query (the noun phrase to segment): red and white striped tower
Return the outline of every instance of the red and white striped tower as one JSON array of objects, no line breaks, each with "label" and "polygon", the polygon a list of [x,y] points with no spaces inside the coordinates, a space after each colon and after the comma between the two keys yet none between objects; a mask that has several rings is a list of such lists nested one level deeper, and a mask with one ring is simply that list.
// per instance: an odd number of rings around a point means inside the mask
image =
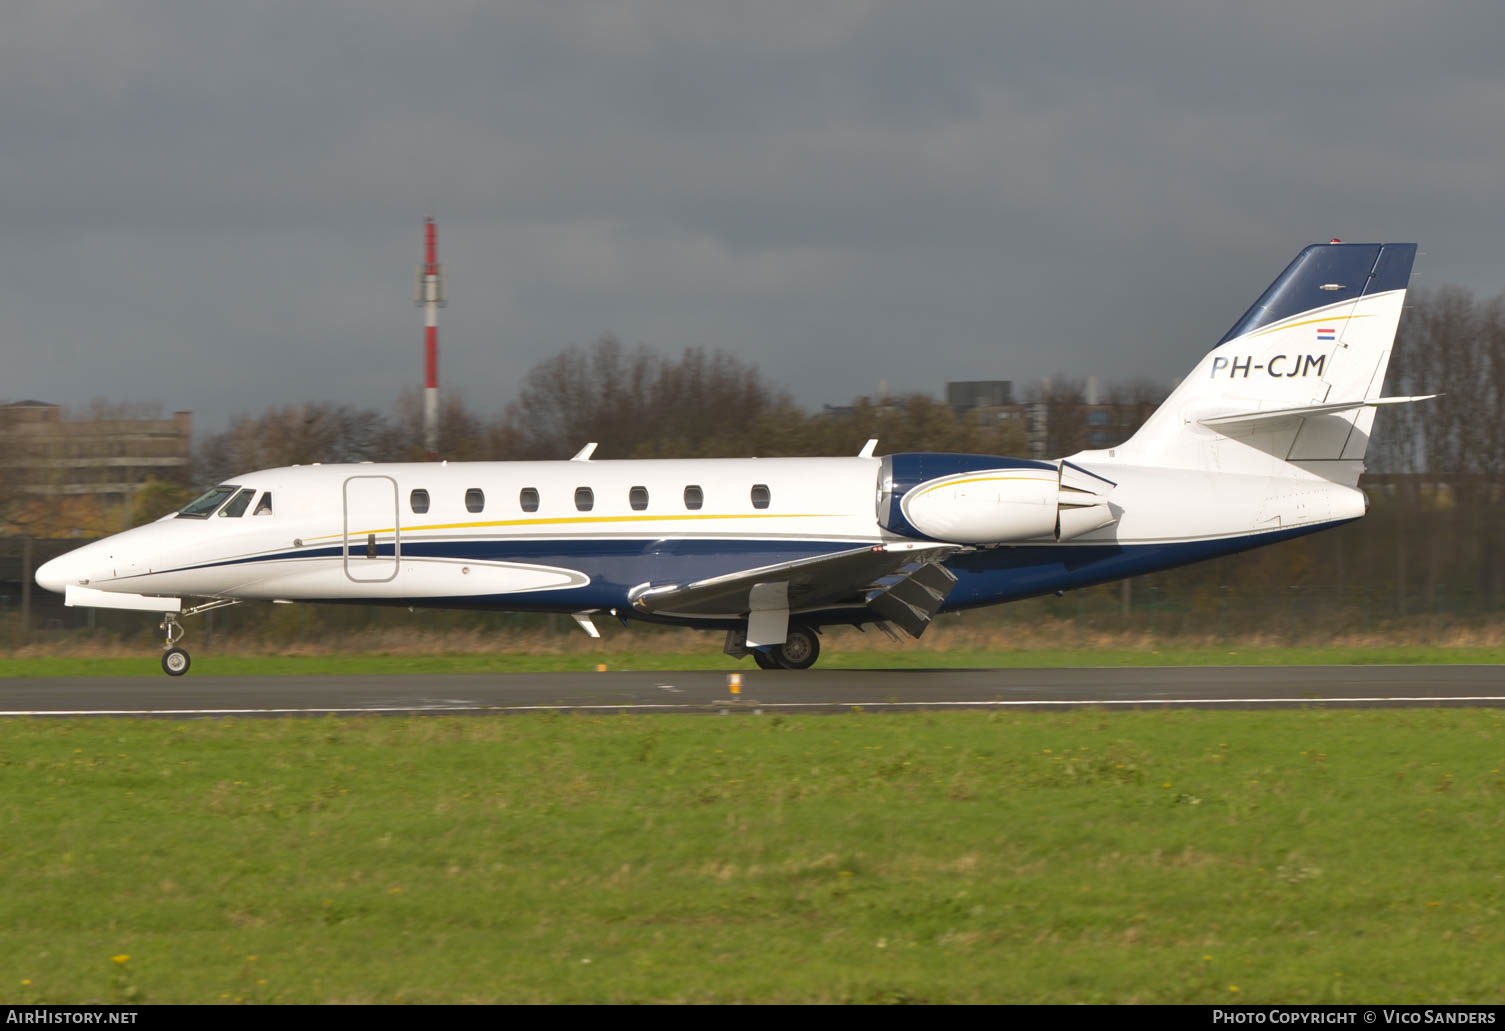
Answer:
[{"label": "red and white striped tower", "polygon": [[425,217],[426,254],[424,263],[418,267],[416,302],[425,308],[426,384],[424,398],[424,429],[425,447],[430,459],[437,458],[439,449],[438,364],[438,341],[437,310],[446,303],[444,268],[437,260],[437,228],[433,217]]}]

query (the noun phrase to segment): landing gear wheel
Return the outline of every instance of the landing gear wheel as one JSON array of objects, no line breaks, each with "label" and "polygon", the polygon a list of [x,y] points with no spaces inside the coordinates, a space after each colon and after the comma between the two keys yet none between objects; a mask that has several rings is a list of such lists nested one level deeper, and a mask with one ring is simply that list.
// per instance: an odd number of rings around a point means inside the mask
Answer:
[{"label": "landing gear wheel", "polygon": [[769,670],[778,669],[782,668],[776,660],[766,651],[753,649],[751,652],[753,658],[760,669]]},{"label": "landing gear wheel", "polygon": [[818,638],[811,628],[799,626],[791,626],[784,644],[774,650],[774,657],[782,668],[796,670],[808,669],[815,663],[819,655],[820,647]]},{"label": "landing gear wheel", "polygon": [[161,662],[164,672],[171,676],[180,676],[186,673],[190,667],[190,657],[186,650],[174,647],[164,652]]}]

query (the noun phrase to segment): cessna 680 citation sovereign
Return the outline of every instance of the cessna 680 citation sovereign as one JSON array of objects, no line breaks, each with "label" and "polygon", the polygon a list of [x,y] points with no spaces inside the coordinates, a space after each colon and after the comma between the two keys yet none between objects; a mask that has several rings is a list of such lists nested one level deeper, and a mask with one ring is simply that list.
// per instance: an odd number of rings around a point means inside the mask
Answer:
[{"label": "cessna 680 citation sovereign", "polygon": [[770,668],[806,669],[816,660],[823,625],[893,624],[917,638],[937,614],[1111,581],[1274,543],[1357,519],[1367,508],[1357,485],[1377,406],[1424,399],[1379,396],[1416,251],[1415,244],[1334,244],[1306,247],[1126,444],[1051,461],[940,453],[875,454],[873,441],[856,457],[693,460],[591,461],[591,444],[569,461],[322,465],[256,471],[215,487],[175,514],[73,551],[41,566],[36,581],[76,605],[163,612],[165,672],[179,676],[190,666],[177,617],[250,599],[568,612],[593,637],[597,614],[726,631],[726,652]]}]

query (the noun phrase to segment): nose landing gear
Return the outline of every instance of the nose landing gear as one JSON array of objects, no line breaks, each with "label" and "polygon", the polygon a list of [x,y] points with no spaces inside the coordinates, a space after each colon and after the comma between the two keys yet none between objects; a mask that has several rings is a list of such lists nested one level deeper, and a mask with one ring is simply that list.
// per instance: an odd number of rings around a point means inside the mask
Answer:
[{"label": "nose landing gear", "polygon": [[[185,634],[185,630],[178,621],[178,613],[166,612],[159,627],[164,633],[163,653],[161,663],[164,672],[170,676],[181,676],[188,672],[191,664],[189,653],[184,649],[176,646]],[[213,609],[239,604],[241,599],[218,599],[207,603],[184,610],[180,614],[185,617]]]},{"label": "nose landing gear", "polygon": [[171,676],[181,676],[189,670],[191,661],[188,652],[184,649],[176,647],[176,643],[184,636],[185,631],[173,613],[165,613],[163,620],[158,626],[165,633],[164,648],[161,664],[164,672]]}]

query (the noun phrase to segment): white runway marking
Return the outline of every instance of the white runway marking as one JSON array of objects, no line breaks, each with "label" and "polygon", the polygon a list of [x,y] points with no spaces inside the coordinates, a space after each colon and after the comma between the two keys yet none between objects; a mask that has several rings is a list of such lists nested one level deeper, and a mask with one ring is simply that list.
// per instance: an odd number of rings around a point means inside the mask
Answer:
[{"label": "white runway marking", "polygon": [[1035,699],[972,701],[921,701],[759,702],[751,700],[698,703],[621,703],[497,705],[422,705],[400,706],[161,709],[36,710],[0,711],[0,717],[87,716],[245,716],[441,712],[620,711],[681,711],[747,707],[750,711],[776,709],[848,709],[959,708],[1132,706],[1249,705],[1302,705],[1360,703],[1505,703],[1505,695],[1476,696],[1367,696],[1361,697],[1130,699],[1106,700],[1080,699]]}]

